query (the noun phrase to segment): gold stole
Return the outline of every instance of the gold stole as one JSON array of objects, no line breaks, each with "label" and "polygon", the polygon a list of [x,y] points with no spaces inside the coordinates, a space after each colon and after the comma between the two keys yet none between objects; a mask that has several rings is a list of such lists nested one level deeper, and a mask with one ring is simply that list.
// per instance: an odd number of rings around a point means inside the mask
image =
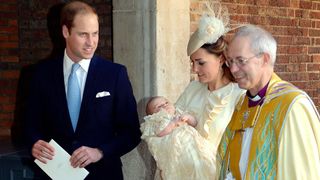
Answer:
[{"label": "gold stole", "polygon": [[230,141],[228,148],[230,151],[231,156],[230,157],[230,165],[229,167],[233,175],[236,179],[241,179],[241,174],[239,168],[239,163],[241,155],[241,150],[242,138],[244,131],[244,129],[249,127],[253,127],[255,122],[256,122],[257,114],[260,110],[260,105],[255,106],[250,108],[248,108],[248,97],[246,96],[240,110],[236,111],[233,115],[232,119],[242,120],[240,121],[235,121],[234,120],[232,124],[230,124],[230,129],[231,131],[235,131],[234,137],[232,141]]},{"label": "gold stole", "polygon": [[[246,174],[246,179],[250,179],[250,171],[254,171],[257,165],[251,163],[256,160],[256,152],[260,149],[264,142],[259,139],[262,135],[262,130],[269,127],[270,132],[274,132],[276,140],[270,148],[274,148],[277,155],[279,134],[288,109],[291,105],[294,98],[298,96],[301,92],[289,83],[282,81],[274,73],[275,77],[270,82],[268,90],[266,94],[264,102],[262,106],[258,105],[253,107],[248,108],[248,97],[246,96],[241,105],[234,113],[228,127],[231,131],[233,135],[230,140],[225,156],[224,163],[229,164],[229,170],[231,171],[234,178],[241,180],[241,174],[239,168],[239,163],[241,155],[242,138],[245,128],[254,128],[251,142],[247,169]],[[277,164],[275,163],[271,165],[272,173],[276,173],[277,169]],[[270,119],[270,123],[265,123],[266,119]],[[263,174],[266,175],[275,175],[273,174]],[[279,80],[282,82],[278,84]],[[277,157],[275,157],[276,161]]]}]

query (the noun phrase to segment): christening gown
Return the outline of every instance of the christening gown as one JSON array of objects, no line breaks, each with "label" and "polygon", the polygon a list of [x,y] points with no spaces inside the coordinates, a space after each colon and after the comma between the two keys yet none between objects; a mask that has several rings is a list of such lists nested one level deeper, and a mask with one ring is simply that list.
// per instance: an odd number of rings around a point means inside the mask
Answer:
[{"label": "christening gown", "polygon": [[215,158],[213,155],[213,150],[210,146],[207,140],[206,140],[199,134],[195,128],[186,123],[176,128],[169,134],[159,138],[156,134],[165,128],[174,117],[163,110],[159,112],[145,117],[145,122],[141,124],[142,137],[141,138],[147,142],[150,151],[156,162],[161,175],[162,179],[167,180],[178,180],[199,179],[204,180],[214,176],[215,168]]},{"label": "christening gown", "polygon": [[[177,109],[178,110],[191,114],[196,118],[198,122],[196,128],[187,125],[179,127],[170,134],[164,137],[160,137],[143,135],[142,138],[147,141],[149,148],[157,163],[157,168],[161,171],[161,175],[164,180],[169,179],[181,179],[192,180],[199,179],[203,180],[210,179],[215,179],[216,173],[216,166],[215,162],[217,149],[224,131],[230,120],[236,104],[240,97],[245,91],[239,88],[236,83],[230,83],[219,89],[212,91],[208,91],[208,85],[193,80],[186,88],[175,104]],[[162,122],[164,118],[154,118],[154,121],[160,121],[152,124],[156,124]],[[170,119],[169,116],[162,126],[161,129],[163,129]],[[152,119],[154,117],[150,116],[146,120]],[[161,113],[160,113],[154,116],[161,116]]]}]

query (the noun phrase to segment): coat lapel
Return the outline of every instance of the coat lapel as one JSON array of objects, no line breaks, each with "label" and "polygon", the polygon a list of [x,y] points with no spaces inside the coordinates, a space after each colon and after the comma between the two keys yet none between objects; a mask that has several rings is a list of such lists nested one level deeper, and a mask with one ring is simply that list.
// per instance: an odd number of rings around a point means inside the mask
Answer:
[{"label": "coat lapel", "polygon": [[96,78],[98,73],[96,67],[97,67],[96,62],[97,64],[97,60],[94,56],[91,60],[89,67],[87,76],[85,84],[83,96],[82,98],[80,111],[79,118],[76,130],[76,134],[86,119],[85,117],[87,116],[87,106],[93,105],[93,102],[95,98]]},{"label": "coat lapel", "polygon": [[73,128],[72,126],[70,117],[67,102],[66,93],[64,81],[63,64],[63,55],[61,58],[61,56],[58,58],[53,60],[57,62],[58,63],[54,63],[56,67],[52,68],[56,71],[54,71],[53,80],[53,89],[54,87],[57,91],[57,96],[56,94],[57,101],[59,102],[61,109],[60,107],[61,116],[63,117],[59,118],[63,121],[62,123],[65,128],[66,126],[69,132],[70,130],[70,133],[74,133]]}]

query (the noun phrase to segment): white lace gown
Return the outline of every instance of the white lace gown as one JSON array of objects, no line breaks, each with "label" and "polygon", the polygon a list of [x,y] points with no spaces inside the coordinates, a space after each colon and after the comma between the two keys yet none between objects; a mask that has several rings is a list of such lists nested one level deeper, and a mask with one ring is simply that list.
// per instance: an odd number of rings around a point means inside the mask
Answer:
[{"label": "white lace gown", "polygon": [[[149,122],[147,117],[145,123],[141,126],[143,134],[142,139],[146,140],[150,151],[157,163],[157,168],[161,171],[161,175],[164,180],[170,179],[175,180],[181,179],[188,180],[211,180],[216,178],[216,152],[222,136],[232,116],[236,104],[240,97],[245,91],[239,88],[236,83],[231,83],[215,91],[209,91],[207,85],[194,80],[186,88],[175,104],[177,109],[190,114],[194,116],[198,121],[196,128],[187,125],[179,127],[170,134],[164,137],[156,137],[155,132],[156,127],[163,129],[170,120],[170,117],[161,117],[155,118]],[[155,179],[160,179],[156,174]],[[156,116],[162,116],[161,114]]]},{"label": "white lace gown", "polygon": [[168,135],[161,137],[157,137],[157,133],[164,129],[173,117],[169,115],[164,111],[159,112],[145,117],[145,122],[141,124],[141,130],[143,134],[141,138],[145,140],[152,155],[156,161],[158,169],[160,169],[162,179],[167,180],[192,180],[197,179],[201,180],[212,179],[215,171],[215,156],[212,155],[213,150],[210,146],[207,140],[206,140],[198,133],[196,129],[186,123],[176,128]]}]

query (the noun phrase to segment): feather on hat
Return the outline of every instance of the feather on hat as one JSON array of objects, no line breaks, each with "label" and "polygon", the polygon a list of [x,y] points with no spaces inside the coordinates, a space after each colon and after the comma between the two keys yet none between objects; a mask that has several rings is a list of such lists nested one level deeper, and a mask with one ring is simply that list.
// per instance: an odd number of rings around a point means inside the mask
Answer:
[{"label": "feather on hat", "polygon": [[214,1],[212,2],[207,2],[205,3],[205,7],[202,13],[202,17],[200,18],[199,25],[198,29],[192,35],[189,40],[187,50],[187,55],[189,56],[195,52],[197,50],[203,45],[209,43],[211,44],[216,42],[219,38],[225,34],[230,30],[228,9],[226,7],[221,5],[219,1]]}]

